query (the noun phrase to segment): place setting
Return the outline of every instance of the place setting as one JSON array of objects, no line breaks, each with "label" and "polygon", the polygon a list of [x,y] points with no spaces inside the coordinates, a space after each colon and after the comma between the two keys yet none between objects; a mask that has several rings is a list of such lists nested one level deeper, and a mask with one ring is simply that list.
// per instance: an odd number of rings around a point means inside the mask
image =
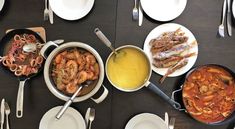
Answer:
[{"label": "place setting", "polygon": [[[148,16],[154,20],[162,22],[167,22],[172,20],[180,16],[183,12],[186,6],[187,2],[187,0],[153,0],[155,1],[147,0],[135,0],[134,2],[134,6],[132,10],[132,16],[134,21],[138,21],[138,25],[141,26],[142,26],[143,20],[143,12]],[[163,12],[165,13],[162,13]]]},{"label": "place setting", "polygon": [[78,20],[86,16],[91,10],[94,5],[95,1],[96,0],[68,0],[70,1],[64,0],[45,0],[44,18],[45,21],[49,19],[50,23],[53,24],[54,22],[53,14],[55,13],[57,16],[65,20],[71,21],[76,20]]}]

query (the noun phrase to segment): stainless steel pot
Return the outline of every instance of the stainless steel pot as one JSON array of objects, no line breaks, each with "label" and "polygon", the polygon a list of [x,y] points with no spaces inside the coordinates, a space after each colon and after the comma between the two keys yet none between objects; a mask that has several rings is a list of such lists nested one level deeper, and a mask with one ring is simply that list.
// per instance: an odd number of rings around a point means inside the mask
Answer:
[{"label": "stainless steel pot", "polygon": [[[90,98],[97,103],[99,103],[103,101],[107,96],[108,95],[108,91],[106,87],[102,85],[104,78],[104,67],[103,62],[100,56],[97,51],[90,46],[84,43],[78,42],[69,42],[59,46],[59,45],[51,41],[49,42],[47,42],[43,47],[40,52],[41,54],[46,60],[44,68],[44,78],[47,86],[51,93],[55,95],[58,98],[62,100],[67,101],[70,97],[66,95],[58,90],[57,89],[54,83],[50,74],[51,73],[50,68],[53,60],[57,54],[65,50],[73,48],[80,48],[84,49],[88,51],[96,57],[94,58],[96,58],[100,68],[100,73],[99,78],[96,84],[96,85],[92,91],[85,95],[77,97],[74,100],[74,102],[80,102],[86,100]],[[100,88],[102,88],[104,89],[102,94],[97,98],[95,99],[91,97],[98,92]],[[47,54],[49,50],[50,50],[53,49],[49,54]]]},{"label": "stainless steel pot", "polygon": [[[158,95],[167,102],[173,107],[178,110],[181,109],[181,105],[177,102],[172,99],[168,96],[160,89],[154,84],[149,81],[150,78],[152,73],[152,68],[151,68],[152,66],[150,62],[150,60],[144,51],[138,47],[131,45],[126,45],[122,46],[116,49],[116,51],[118,51],[124,48],[131,48],[137,50],[143,54],[148,62],[149,68],[148,76],[146,78],[145,82],[141,85],[137,87],[134,89],[128,90],[121,88],[113,83],[110,78],[108,73],[107,66],[105,70],[106,70],[106,75],[110,83],[116,88],[121,91],[128,92],[133,92],[139,90],[144,87],[146,87],[156,94]],[[114,53],[113,51],[109,56],[106,61],[106,66],[108,65],[108,61],[112,58],[111,57]]]}]

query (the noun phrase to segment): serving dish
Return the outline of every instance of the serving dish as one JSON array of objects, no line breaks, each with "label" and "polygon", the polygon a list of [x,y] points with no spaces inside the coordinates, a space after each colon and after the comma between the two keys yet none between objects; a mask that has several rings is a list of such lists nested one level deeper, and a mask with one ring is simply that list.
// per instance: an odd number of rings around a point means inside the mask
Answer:
[{"label": "serving dish", "polygon": [[149,44],[151,40],[156,38],[157,37],[161,35],[165,32],[172,32],[178,30],[176,29],[180,29],[185,33],[184,35],[188,37],[188,41],[187,42],[191,44],[194,42],[196,43],[193,47],[188,50],[188,53],[193,53],[197,54],[188,58],[188,64],[183,67],[177,70],[173,73],[167,76],[170,77],[174,77],[179,76],[185,73],[192,68],[196,61],[198,52],[198,46],[197,41],[195,37],[192,32],[185,27],[179,24],[173,23],[166,23],[168,24],[163,24],[153,29],[148,35],[145,40],[143,48],[145,53],[146,53],[149,58],[152,65],[152,70],[157,73],[163,76],[167,73],[168,68],[157,68],[157,67],[153,65],[153,56],[151,52],[151,48],[150,44]]},{"label": "serving dish", "polygon": [[[70,96],[65,94],[57,89],[57,87],[55,84],[51,75],[51,73],[53,61],[57,54],[65,50],[74,49],[74,48],[83,49],[89,52],[94,55],[99,65],[99,68],[100,72],[99,77],[96,83],[93,84],[95,85],[94,87],[90,92],[84,95],[76,97],[74,100],[74,102],[80,102],[90,98],[96,102],[97,103],[99,103],[103,101],[106,97],[108,93],[108,90],[102,85],[104,77],[104,67],[103,62],[100,56],[97,51],[88,45],[84,43],[78,42],[71,42],[65,43],[61,45],[60,46],[50,41],[51,42],[46,43],[42,49],[41,48],[41,53],[44,58],[46,58],[45,66],[44,71],[44,78],[48,88],[56,97],[62,100],[67,101],[70,97]],[[105,89],[104,90],[102,94],[96,99],[92,98],[92,96],[101,88]],[[48,50],[52,48],[53,46],[54,48],[48,55]]]},{"label": "serving dish", "polygon": [[[224,119],[216,119],[212,120],[208,119],[209,120],[199,118],[197,115],[201,115],[205,114],[211,116],[209,115],[213,115],[210,113],[217,113],[206,109],[208,108],[209,107],[206,105],[204,105],[202,109],[203,110],[202,112],[192,113],[195,111],[200,111],[201,104],[210,104],[214,101],[215,101],[219,101],[209,106],[212,110],[218,106],[221,100],[226,99],[226,93],[224,97],[219,96],[221,95],[216,95],[214,100],[210,97],[207,96],[209,95],[200,95],[197,97],[198,96],[194,94],[196,93],[200,93],[202,90],[205,91],[205,85],[202,85],[201,82],[195,81],[195,83],[198,83],[200,87],[198,90],[193,90],[191,91],[194,96],[195,99],[199,98],[201,98],[196,101],[199,102],[199,106],[198,103],[194,104],[191,101],[190,103],[184,98],[188,98],[188,93],[186,92],[191,86],[189,88],[188,83],[188,79],[192,80],[191,79],[191,75],[195,76],[195,72],[198,76],[198,70],[206,68],[219,68],[224,70],[233,77],[233,81],[234,81],[235,75],[233,71],[232,71],[228,68],[220,65],[214,64],[208,64],[206,65],[199,66],[195,68],[194,68],[188,72],[185,78],[183,85],[178,89],[174,91],[173,90],[172,96],[171,98],[176,101],[180,103],[182,108],[178,110],[180,111],[184,111],[188,113],[191,117],[200,122],[205,124],[212,125],[218,125],[225,124],[234,120],[235,119],[235,115],[234,111],[235,107],[235,104],[233,104],[232,110],[229,111],[232,111],[228,113]],[[232,93],[233,94],[235,94],[234,86],[231,86],[234,88],[230,89],[226,89],[227,87],[224,89]],[[191,110],[188,105],[192,105],[192,107],[197,107],[196,110]],[[217,83],[218,82],[209,82],[210,85],[213,85]],[[233,97],[234,99],[234,95],[227,95],[227,97]],[[209,93],[211,94],[209,96],[212,94],[213,95],[217,94],[217,92],[213,93]],[[212,88],[215,86],[211,86],[208,88]],[[210,76],[206,76],[206,78],[207,78],[212,75],[208,75]],[[199,77],[202,79],[204,79],[204,77]],[[210,73],[208,72],[206,75],[207,75]],[[204,108],[207,110],[204,111]],[[211,76],[215,76],[217,75],[213,75]],[[197,78],[196,76],[196,78],[194,77],[196,80]],[[201,102],[199,101],[203,101],[204,102]],[[217,76],[216,79],[218,79]],[[218,98],[223,98],[221,99]],[[224,107],[223,105],[222,108]],[[196,113],[201,113],[199,114]]]},{"label": "serving dish", "polygon": [[[25,29],[16,29],[9,32],[1,39],[0,43],[2,47],[1,46],[0,51],[1,61],[4,61],[4,57],[5,59],[6,55],[10,55],[9,58],[10,59],[9,62],[10,65],[19,65],[20,70],[19,68],[20,73],[24,73],[23,71],[27,71],[28,67],[30,64],[30,62],[26,59],[27,55],[32,54],[30,53],[20,53],[19,51],[23,52],[22,49],[23,49],[22,46],[18,46],[19,44],[26,43],[26,44],[30,42],[31,41],[21,41],[22,39],[25,40],[25,38],[20,39],[19,35],[30,35],[34,37],[42,46],[44,42],[44,41],[37,33],[31,30]],[[3,70],[4,71],[10,75],[18,79],[19,81],[19,86],[17,98],[16,109],[16,115],[19,119],[20,118],[23,116],[23,106],[24,90],[25,82],[31,78],[37,75],[43,68],[43,58],[41,63],[42,63],[38,68],[37,70],[32,73],[28,74],[30,75],[19,74],[15,74],[17,73],[12,71],[16,71],[18,68],[16,70],[14,67],[14,70],[3,65],[3,62],[0,63],[0,65]],[[18,62],[15,59],[15,57],[23,57],[25,58],[21,58],[23,62]],[[40,56],[39,52],[37,55],[38,56]],[[13,46],[13,42],[15,45],[17,46]],[[10,61],[10,60],[15,60],[15,61]]]}]

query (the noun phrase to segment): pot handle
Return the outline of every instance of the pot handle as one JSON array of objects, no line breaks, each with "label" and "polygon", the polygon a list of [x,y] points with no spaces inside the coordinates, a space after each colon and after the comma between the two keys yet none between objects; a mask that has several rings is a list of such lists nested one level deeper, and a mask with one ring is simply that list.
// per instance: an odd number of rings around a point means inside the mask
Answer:
[{"label": "pot handle", "polygon": [[47,52],[46,54],[47,51],[51,46],[58,47],[58,45],[52,41],[47,42],[42,48],[41,47],[40,54],[46,59],[48,56]]},{"label": "pot handle", "polygon": [[[176,101],[175,98],[175,94],[176,94],[181,91],[182,91],[183,84],[182,86],[181,84],[180,89],[176,90],[173,91],[171,97],[172,100]],[[181,108],[177,110],[182,111],[188,112],[186,110],[186,109]]]},{"label": "pot handle", "polygon": [[24,79],[26,80],[20,80],[18,92],[17,96],[16,111],[16,116],[17,118],[21,118],[23,115],[23,106],[24,94],[24,90],[25,82],[29,79]]},{"label": "pot handle", "polygon": [[91,97],[92,100],[98,104],[100,103],[107,97],[108,93],[108,89],[102,84],[102,86],[104,90],[102,94],[96,99],[95,99]]},{"label": "pot handle", "polygon": [[147,86],[147,88],[154,92],[154,93],[158,95],[163,99],[166,101],[172,106],[176,109],[179,110],[181,109],[181,105],[179,103],[172,99],[168,96],[160,89],[154,84],[150,82]]}]

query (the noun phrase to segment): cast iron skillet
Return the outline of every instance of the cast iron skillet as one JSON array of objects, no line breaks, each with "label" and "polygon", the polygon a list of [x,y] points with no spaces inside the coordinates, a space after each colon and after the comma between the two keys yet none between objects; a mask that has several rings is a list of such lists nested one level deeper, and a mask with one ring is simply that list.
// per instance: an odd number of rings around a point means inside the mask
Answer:
[{"label": "cast iron skillet", "polygon": [[[190,113],[188,113],[186,108],[183,102],[182,89],[183,91],[184,85],[184,84],[188,76],[195,70],[202,67],[207,66],[215,66],[220,67],[224,69],[232,75],[235,80],[235,73],[231,70],[228,68],[227,67],[215,64],[206,64],[208,65],[204,65],[196,67],[190,70],[186,75],[184,79],[184,81],[182,85],[181,84],[180,89],[178,89],[172,92],[172,94],[171,98],[181,104],[181,109],[177,109],[180,111],[184,111],[188,114],[194,119],[197,121],[199,121],[193,117]],[[219,125],[228,124],[230,122],[235,120],[235,110],[231,115],[226,118],[225,120],[214,123],[207,123],[200,121],[199,122],[209,125]]]},{"label": "cast iron skillet", "polygon": [[[1,63],[0,62],[1,69],[8,74],[18,79],[20,83],[19,84],[18,94],[17,97],[16,114],[17,118],[21,118],[23,115],[23,99],[24,87],[26,80],[30,79],[30,78],[35,76],[38,73],[31,74],[28,76],[23,75],[18,77],[19,76],[17,76]],[[9,50],[9,46],[11,46],[10,42],[16,34],[20,34],[18,35],[25,34],[31,34],[35,36],[37,40],[41,43],[44,43],[44,40],[35,32],[31,30],[25,29],[17,29],[13,30],[8,33],[1,39],[0,44],[0,56],[5,56]],[[41,71],[43,67],[41,67],[40,67],[38,71],[39,72]],[[41,65],[43,66],[43,64]]]}]

